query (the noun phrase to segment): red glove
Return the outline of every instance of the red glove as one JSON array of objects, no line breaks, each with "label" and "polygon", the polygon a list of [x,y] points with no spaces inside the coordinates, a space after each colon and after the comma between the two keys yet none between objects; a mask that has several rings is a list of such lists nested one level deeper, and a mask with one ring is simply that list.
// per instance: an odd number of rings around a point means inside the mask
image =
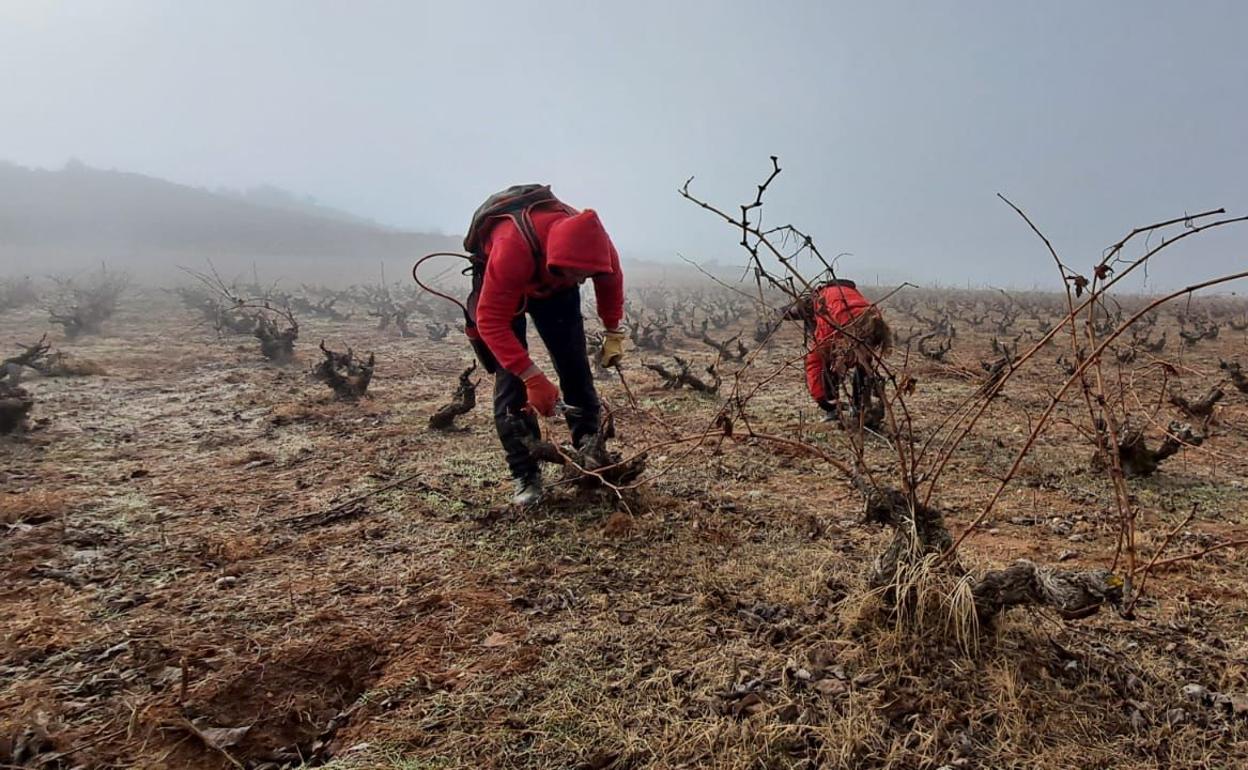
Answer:
[{"label": "red glove", "polygon": [[544,416],[553,416],[556,404],[559,398],[559,389],[540,371],[525,380],[528,403],[528,408]]}]

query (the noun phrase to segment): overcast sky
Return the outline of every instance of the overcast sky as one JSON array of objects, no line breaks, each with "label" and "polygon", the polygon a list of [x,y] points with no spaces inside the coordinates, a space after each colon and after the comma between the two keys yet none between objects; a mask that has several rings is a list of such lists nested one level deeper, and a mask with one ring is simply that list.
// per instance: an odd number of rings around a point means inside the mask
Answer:
[{"label": "overcast sky", "polygon": [[[695,174],[694,190],[730,207],[749,198],[776,153],[785,169],[769,201],[770,222],[791,221],[814,233],[825,252],[853,252],[841,264],[854,276],[1022,285],[1052,281],[1053,270],[1041,245],[994,194],[1001,191],[1025,208],[1072,262],[1084,266],[1133,225],[1209,207],[1248,212],[1248,2],[651,2],[335,2],[243,0],[50,2],[0,0],[0,159],[57,168],[72,156],[94,166],[141,172],[199,186],[274,184],[392,225],[459,232],[483,196],[510,183],[545,180],[573,205],[597,208],[625,254],[650,258],[740,261],[734,232],[675,195],[684,178]],[[1248,264],[1247,229],[1205,239],[1152,272],[1162,284]]]}]

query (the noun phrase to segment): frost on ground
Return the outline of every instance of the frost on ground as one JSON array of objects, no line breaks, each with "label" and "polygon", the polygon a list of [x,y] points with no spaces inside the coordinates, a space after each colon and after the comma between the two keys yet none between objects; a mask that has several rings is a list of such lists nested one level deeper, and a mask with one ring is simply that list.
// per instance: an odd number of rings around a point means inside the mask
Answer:
[{"label": "frost on ground", "polygon": [[[622,379],[606,372],[599,386],[615,417],[615,448],[626,455],[650,447],[643,485],[624,494],[559,484],[536,510],[508,510],[510,492],[487,403],[454,416],[453,431],[429,427],[471,361],[458,336],[406,335],[361,313],[301,317],[293,364],[266,363],[249,336],[219,336],[167,294],[124,298],[100,334],[52,344],[103,372],[68,378],[25,372],[20,386],[33,397],[28,429],[0,438],[0,762],[25,767],[276,768],[329,763],[338,768],[1231,767],[1248,760],[1248,602],[1242,548],[1219,548],[1196,560],[1163,560],[1248,537],[1248,397],[1228,382],[1207,420],[1170,402],[1172,391],[1199,401],[1248,352],[1242,330],[1188,344],[1168,311],[1123,369],[1153,422],[1136,426],[1157,447],[1171,419],[1195,426],[1204,443],[1178,451],[1129,485],[1145,516],[1137,546],[1144,559],[1166,546],[1131,621],[1109,611],[1071,622],[1047,610],[1015,610],[982,627],[955,607],[965,588],[952,581],[921,627],[891,620],[867,585],[876,559],[894,535],[863,518],[863,498],[810,452],[708,429],[741,368],[699,338],[761,342],[774,327],[716,295],[704,314],[672,320],[677,303],[641,313],[654,352],[633,348]],[[1090,441],[1059,418],[959,559],[979,572],[1029,562],[1095,570],[1112,563],[1118,531],[1113,489],[1089,464]],[[986,296],[955,297],[989,308],[954,319],[957,336],[935,334],[940,356],[916,354],[946,297],[922,295],[887,311],[901,341],[892,357],[911,355],[920,435],[986,380],[1001,348],[1042,321],[1002,318]],[[954,532],[972,518],[1017,449],[1063,366],[1057,346],[990,408],[989,418],[951,462],[939,499]],[[749,404],[752,431],[799,440],[847,458],[843,430],[819,420],[802,387],[800,361],[759,389]],[[310,374],[331,349],[372,352],[368,392],[344,401]],[[741,376],[750,387],[801,353],[800,331],[784,326]],[[28,307],[3,314],[5,357],[49,331],[46,314]],[[668,364],[676,355],[698,376],[717,360],[718,394],[674,388],[642,363]],[[706,440],[655,446],[703,430]],[[1169,373],[1155,363],[1160,355],[1183,364]],[[1145,350],[1169,330],[1165,353]]]}]

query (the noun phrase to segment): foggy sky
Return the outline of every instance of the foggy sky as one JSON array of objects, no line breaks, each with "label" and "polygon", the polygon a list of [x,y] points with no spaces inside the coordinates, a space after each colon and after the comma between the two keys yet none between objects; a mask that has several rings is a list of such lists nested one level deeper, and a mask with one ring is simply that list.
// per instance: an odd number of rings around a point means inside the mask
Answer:
[{"label": "foggy sky", "polygon": [[[626,256],[741,262],[736,233],[675,195],[686,176],[695,175],[694,190],[729,208],[749,199],[776,153],[785,169],[769,199],[769,222],[792,221],[814,234],[825,253],[847,252],[841,271],[858,277],[1022,286],[1053,285],[1054,270],[1041,243],[994,194],[1001,191],[1027,210],[1071,262],[1084,267],[1133,226],[1217,205],[1248,213],[1248,2],[657,2],[329,2],[252,0],[51,2],[0,0],[0,160],[59,168],[68,158],[210,188],[271,183],[391,225],[458,233],[484,195],[514,182],[545,181],[573,205],[597,208]],[[1150,271],[1157,286],[1248,265],[1248,229],[1205,238]]]}]

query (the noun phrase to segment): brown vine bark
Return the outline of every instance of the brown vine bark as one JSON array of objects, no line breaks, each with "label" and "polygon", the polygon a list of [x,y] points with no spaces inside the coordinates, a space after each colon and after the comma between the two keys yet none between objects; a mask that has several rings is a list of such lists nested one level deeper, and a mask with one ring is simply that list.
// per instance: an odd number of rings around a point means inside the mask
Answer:
[{"label": "brown vine bark", "polygon": [[477,364],[474,360],[472,365],[464,370],[459,376],[458,385],[452,396],[451,401],[440,409],[429,418],[429,427],[434,430],[443,431],[450,431],[461,430],[454,425],[455,418],[472,410],[476,404],[476,391],[477,383],[472,380],[471,375],[475,372]]},{"label": "brown vine bark", "polygon": [[[976,614],[981,622],[989,622],[999,614],[1017,606],[1041,606],[1053,609],[1065,618],[1076,619],[1093,615],[1105,604],[1118,604],[1122,598],[1122,581],[1107,570],[1066,570],[1038,565],[1020,559],[1008,568],[986,572],[974,582],[971,588]],[[874,564],[868,584],[875,589],[883,589],[887,600],[896,602],[896,591],[906,570],[926,557],[946,553],[953,541],[939,509],[911,501],[902,493],[893,489],[880,490],[861,475],[853,479],[854,486],[866,497],[866,520],[892,527],[893,539]],[[955,558],[937,564],[957,577],[966,573]]]},{"label": "brown vine bark", "polygon": [[371,351],[366,362],[356,360],[352,349],[348,348],[346,353],[338,353],[326,348],[323,339],[319,345],[326,358],[314,368],[314,376],[328,385],[339,399],[353,401],[365,395],[373,375],[375,364],[375,356]]},{"label": "brown vine bark", "polygon": [[578,447],[556,445],[552,442],[536,438],[521,427],[524,442],[535,460],[561,466],[564,470],[564,480],[582,488],[592,488],[604,486],[619,487],[632,483],[644,473],[647,454],[643,452],[625,461],[620,453],[608,448],[608,441],[615,436],[613,419],[609,414],[604,420],[599,432],[590,436]]},{"label": "brown vine bark", "polygon": [[13,384],[0,382],[0,435],[17,432],[25,429],[27,417],[34,404],[34,398],[25,389]]}]

